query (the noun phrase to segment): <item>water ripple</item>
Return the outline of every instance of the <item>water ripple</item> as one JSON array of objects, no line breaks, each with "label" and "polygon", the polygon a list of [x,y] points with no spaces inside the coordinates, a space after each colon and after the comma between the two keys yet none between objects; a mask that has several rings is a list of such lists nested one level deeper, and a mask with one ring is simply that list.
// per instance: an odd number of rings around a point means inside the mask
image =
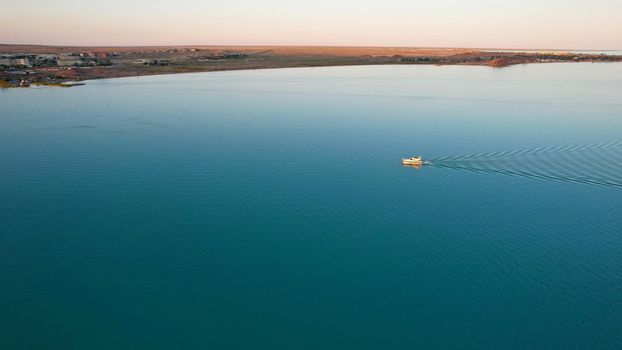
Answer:
[{"label": "water ripple", "polygon": [[523,177],[613,187],[622,187],[622,141],[579,145],[573,145],[533,148],[499,152],[474,153],[463,155],[440,157],[429,159],[427,165],[435,167]]}]

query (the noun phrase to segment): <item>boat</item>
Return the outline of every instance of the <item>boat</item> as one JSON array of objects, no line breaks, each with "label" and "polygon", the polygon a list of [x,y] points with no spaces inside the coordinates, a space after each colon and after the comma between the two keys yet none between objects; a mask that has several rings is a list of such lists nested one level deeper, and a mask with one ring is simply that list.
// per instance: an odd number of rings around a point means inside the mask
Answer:
[{"label": "boat", "polygon": [[423,165],[424,161],[422,160],[421,156],[417,156],[417,157],[406,158],[402,158],[402,164],[405,165],[414,165],[418,166]]}]

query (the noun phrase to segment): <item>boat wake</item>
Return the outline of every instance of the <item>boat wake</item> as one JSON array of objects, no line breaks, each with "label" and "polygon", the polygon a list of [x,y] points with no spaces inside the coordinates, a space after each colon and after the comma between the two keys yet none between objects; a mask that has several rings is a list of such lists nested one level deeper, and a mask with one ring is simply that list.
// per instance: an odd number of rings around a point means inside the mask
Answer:
[{"label": "boat wake", "polygon": [[501,152],[480,153],[427,159],[426,165],[435,167],[524,177],[614,187],[622,187],[622,141],[584,145],[563,146],[540,148],[535,148]]}]

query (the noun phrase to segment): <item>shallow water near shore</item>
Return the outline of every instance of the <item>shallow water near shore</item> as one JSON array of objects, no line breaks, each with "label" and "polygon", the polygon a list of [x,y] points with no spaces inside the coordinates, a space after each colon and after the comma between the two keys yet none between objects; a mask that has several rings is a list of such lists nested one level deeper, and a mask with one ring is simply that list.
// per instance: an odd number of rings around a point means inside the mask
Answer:
[{"label": "shallow water near shore", "polygon": [[[327,348],[504,348],[583,348],[614,349],[622,347],[622,159],[622,63],[520,65],[501,69],[460,66],[386,66],[307,68],[187,74],[89,81],[85,86],[70,88],[9,89],[0,92],[0,349]],[[433,163],[418,169],[401,166],[400,159],[420,154]]]}]

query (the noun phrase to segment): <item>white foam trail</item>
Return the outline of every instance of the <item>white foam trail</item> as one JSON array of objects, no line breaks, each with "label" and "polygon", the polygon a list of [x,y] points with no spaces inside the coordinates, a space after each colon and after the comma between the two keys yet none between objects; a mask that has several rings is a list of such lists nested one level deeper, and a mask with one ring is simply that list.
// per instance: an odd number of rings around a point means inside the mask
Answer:
[{"label": "white foam trail", "polygon": [[463,155],[442,157],[429,159],[425,164],[436,167],[525,177],[615,187],[622,187],[622,141],[607,142],[583,145],[573,145],[545,147],[499,152],[478,153]]}]

